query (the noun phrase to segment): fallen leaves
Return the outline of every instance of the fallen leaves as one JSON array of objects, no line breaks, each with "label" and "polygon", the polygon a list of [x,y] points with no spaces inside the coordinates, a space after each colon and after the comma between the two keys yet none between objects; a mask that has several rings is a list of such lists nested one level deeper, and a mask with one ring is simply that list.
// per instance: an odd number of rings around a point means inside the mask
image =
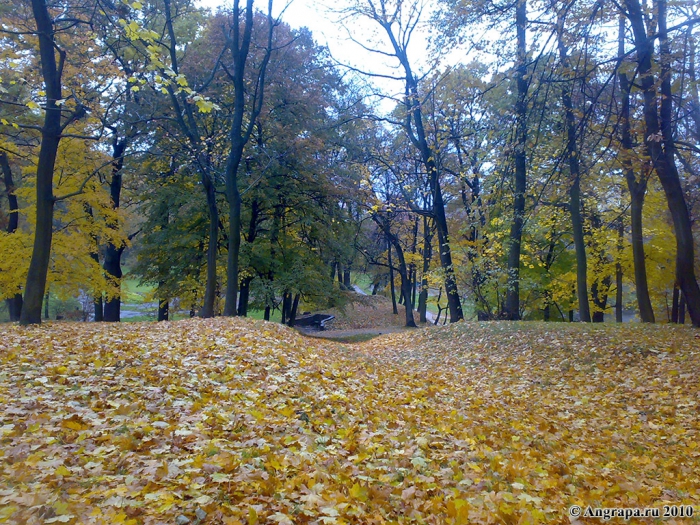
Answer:
[{"label": "fallen leaves", "polygon": [[524,323],[473,323],[394,334],[353,346],[306,338],[282,326],[244,319],[215,319],[156,324],[51,324],[29,330],[7,325],[0,338],[0,523],[16,524],[297,523],[568,523],[568,506],[645,507],[673,504],[699,505],[699,348],[694,331],[683,327],[607,326]]}]

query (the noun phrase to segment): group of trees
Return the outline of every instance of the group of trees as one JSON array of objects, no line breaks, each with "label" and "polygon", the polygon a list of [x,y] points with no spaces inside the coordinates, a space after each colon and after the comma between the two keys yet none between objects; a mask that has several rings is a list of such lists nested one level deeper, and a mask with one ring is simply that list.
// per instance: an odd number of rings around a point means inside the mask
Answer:
[{"label": "group of trees", "polygon": [[[211,13],[186,0],[123,1],[77,0],[54,4],[45,0],[5,0],[0,8],[0,161],[4,184],[0,198],[0,292],[14,321],[38,323],[47,291],[59,297],[83,293],[94,298],[95,320],[119,321],[123,253],[132,252],[131,274],[154,286],[160,319],[167,319],[171,302],[204,317],[281,309],[283,322],[294,323],[299,307],[326,306],[350,280],[350,270],[366,269],[375,274],[375,289],[390,288],[396,309],[396,283],[409,327],[414,325],[414,308],[424,322],[431,289],[452,323],[466,316],[484,319],[574,319],[597,322],[614,309],[619,322],[626,302],[634,303],[643,322],[664,318],[700,326],[700,290],[696,279],[700,180],[700,106],[696,73],[698,12],[695,3],[556,1],[445,0],[428,6],[417,0],[352,0],[341,9],[342,23],[370,29],[353,38],[358,48],[382,58],[387,68],[364,70],[336,63],[307,29],[294,29],[275,16],[271,0],[261,11],[251,0]],[[430,63],[414,49],[417,30],[432,26],[435,46]],[[362,78],[379,77],[399,87],[383,89],[381,104]],[[444,66],[442,49],[464,50],[456,65]]]}]

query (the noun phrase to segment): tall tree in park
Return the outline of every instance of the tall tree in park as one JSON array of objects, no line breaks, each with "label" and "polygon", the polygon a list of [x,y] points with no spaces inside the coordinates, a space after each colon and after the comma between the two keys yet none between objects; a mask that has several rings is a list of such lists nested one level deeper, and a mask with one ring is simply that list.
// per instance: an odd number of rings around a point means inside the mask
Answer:
[{"label": "tall tree in park", "polygon": [[576,257],[577,277],[577,294],[581,321],[590,323],[591,319],[588,297],[587,270],[587,262],[581,206],[581,180],[580,153],[577,146],[579,126],[576,117],[576,113],[572,100],[572,92],[575,85],[572,79],[575,73],[572,67],[567,42],[570,36],[565,33],[568,10],[562,6],[557,15],[556,28],[560,65],[565,77],[562,84],[562,102],[565,110],[566,144],[565,156],[567,157],[570,179],[569,195],[570,199],[569,206]]},{"label": "tall tree in park", "polygon": [[[658,27],[658,35],[645,14],[645,10],[638,0],[624,0],[624,13],[631,25],[636,51],[636,58],[643,99],[645,131],[644,138],[646,150],[664,191],[673,223],[676,240],[676,274],[679,287],[685,299],[689,315],[694,326],[700,327],[700,291],[694,269],[694,241],[689,212],[676,164],[675,140],[673,134],[673,95],[671,81],[671,65],[672,61],[667,24],[667,14],[668,8],[666,0],[654,1],[655,20]],[[655,51],[655,38],[658,38],[658,56]]]},{"label": "tall tree in park", "polygon": [[[621,64],[618,70],[618,75],[620,111],[619,141],[621,146],[620,157],[623,172],[630,195],[631,233],[631,240],[634,264],[634,281],[639,313],[641,321],[647,323],[653,323],[655,319],[650,297],[647,275],[643,228],[643,210],[650,170],[646,167],[646,163],[634,162],[634,153],[632,129],[631,93],[632,85],[626,67],[627,61],[622,58],[626,56],[625,49],[625,17],[621,15],[619,19],[618,42],[618,54]],[[636,163],[639,175],[634,171]]]},{"label": "tall tree in park", "polygon": [[388,42],[390,51],[384,51],[379,43],[373,50],[363,43],[359,44],[380,56],[389,56],[398,61],[400,73],[398,77],[388,76],[402,82],[404,91],[402,117],[398,123],[420,156],[420,160],[428,177],[432,202],[432,216],[434,220],[438,237],[439,255],[445,278],[445,287],[450,315],[450,322],[457,322],[463,318],[462,306],[455,278],[447,219],[440,174],[436,160],[437,154],[434,145],[430,143],[424,120],[422,93],[419,84],[419,77],[414,70],[408,50],[414,30],[421,23],[422,3],[412,0],[400,0],[386,1],[360,0],[355,2],[346,10],[346,14],[361,19],[368,19],[380,27],[383,35]]},{"label": "tall tree in park", "polygon": [[29,107],[43,112],[43,123],[39,126],[40,144],[36,170],[36,203],[35,232],[31,260],[24,289],[24,302],[19,323],[24,325],[40,323],[42,302],[45,295],[52,245],[54,209],[57,200],[81,193],[85,186],[68,195],[58,196],[54,195],[54,170],[61,140],[72,134],[70,127],[87,115],[86,100],[80,96],[90,87],[77,85],[68,96],[64,94],[65,72],[76,66],[73,62],[89,63],[99,51],[98,46],[86,47],[84,38],[92,21],[85,16],[92,17],[96,10],[88,9],[70,3],[55,10],[44,0],[31,0],[31,2],[17,2],[7,24],[0,31],[8,35],[16,34],[11,25],[17,23],[14,28],[21,32],[32,34],[38,43],[38,47],[35,51],[40,67],[43,89],[39,89],[44,100],[43,107],[35,102],[28,103]]},{"label": "tall tree in park", "polygon": [[[239,261],[241,238],[241,198],[238,179],[240,166],[244,149],[252,134],[263,104],[267,69],[270,58],[275,27],[280,23],[272,17],[272,0],[268,0],[266,35],[266,45],[263,54],[252,75],[247,70],[250,66],[250,54],[255,22],[253,0],[246,0],[245,8],[241,8],[240,0],[234,0],[232,25],[227,44],[234,64],[229,74],[234,90],[234,100],[229,137],[230,148],[225,170],[226,195],[228,200],[229,210],[227,276],[227,284],[224,309],[224,315],[233,316],[237,315],[237,306],[239,271]],[[252,85],[246,85],[247,75],[253,79]]]}]

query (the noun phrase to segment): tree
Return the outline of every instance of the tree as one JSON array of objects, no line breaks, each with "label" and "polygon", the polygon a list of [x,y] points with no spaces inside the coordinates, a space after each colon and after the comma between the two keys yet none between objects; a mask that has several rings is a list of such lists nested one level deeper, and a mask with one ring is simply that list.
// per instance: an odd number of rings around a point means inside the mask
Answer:
[{"label": "tree", "polygon": [[445,205],[439,170],[436,161],[437,152],[435,146],[429,143],[424,120],[422,95],[419,85],[419,80],[414,71],[408,52],[412,34],[421,20],[423,5],[419,2],[399,0],[394,1],[380,0],[376,3],[372,0],[356,1],[347,11],[348,15],[369,19],[381,28],[389,44],[389,52],[379,49],[368,49],[379,55],[389,56],[397,60],[402,73],[400,77],[392,77],[402,82],[404,89],[401,114],[398,123],[420,156],[420,160],[428,177],[430,190],[432,197],[432,209],[428,212],[434,220],[438,237],[439,255],[445,278],[445,286],[450,314],[450,322],[456,322],[463,319],[461,302],[455,278]]},{"label": "tree", "polygon": [[625,0],[625,14],[631,25],[637,53],[636,58],[643,97],[645,132],[645,145],[647,153],[664,190],[673,222],[676,239],[676,273],[680,289],[683,293],[691,320],[694,326],[700,327],[700,288],[697,282],[694,269],[694,241],[689,213],[675,162],[675,140],[673,136],[673,96],[671,87],[670,50],[668,39],[666,0],[658,0],[654,3],[658,27],[659,51],[658,56],[659,72],[657,77],[653,64],[655,56],[654,41],[654,32],[648,25],[641,5],[638,0]]}]

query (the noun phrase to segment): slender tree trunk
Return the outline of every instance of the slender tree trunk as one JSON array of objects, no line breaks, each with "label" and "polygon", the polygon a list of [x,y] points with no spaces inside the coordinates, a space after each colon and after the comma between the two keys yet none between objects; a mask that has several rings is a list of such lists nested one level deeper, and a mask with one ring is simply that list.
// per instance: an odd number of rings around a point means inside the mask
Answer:
[{"label": "slender tree trunk", "polygon": [[[622,157],[621,161],[631,200],[631,240],[633,255],[636,297],[641,321],[647,323],[654,323],[655,319],[649,293],[647,276],[643,234],[643,208],[647,186],[647,178],[645,172],[637,181],[632,164],[633,146],[630,117],[630,94],[631,84],[626,73],[620,71],[618,75],[621,97],[621,135]],[[619,23],[618,50],[619,56],[624,56],[625,52],[624,45],[625,21],[621,15]]]},{"label": "slender tree trunk", "polygon": [[204,318],[209,318],[215,315],[214,309],[215,307],[217,283],[217,256],[219,225],[219,213],[216,200],[215,185],[209,173],[202,171],[201,175],[202,185],[205,193],[207,205],[209,222],[209,227],[207,247],[207,256],[206,279],[205,291],[203,304],[198,316]]},{"label": "slender tree trunk", "polygon": [[510,320],[520,320],[519,281],[520,260],[525,208],[525,195],[527,187],[527,155],[526,151],[527,133],[527,102],[528,82],[526,78],[527,71],[526,42],[527,8],[525,0],[516,0],[517,65],[516,73],[517,99],[515,108],[516,120],[515,155],[514,153],[515,171],[514,178],[515,188],[513,214],[513,222],[510,232],[508,262],[508,285],[506,294],[505,315]]},{"label": "slender tree trunk", "polygon": [[349,290],[352,289],[351,280],[351,271],[348,265],[344,268],[343,277],[343,284],[345,288]]},{"label": "slender tree trunk", "polygon": [[[205,292],[202,307],[199,312],[200,317],[206,318],[215,316],[214,308],[217,292],[217,258],[218,236],[219,213],[216,201],[215,186],[215,178],[212,172],[211,159],[202,143],[202,139],[191,103],[184,92],[180,92],[180,101],[173,90],[169,87],[169,93],[177,122],[193,149],[206,199],[209,218],[209,231],[207,249],[207,262]],[[179,68],[177,52],[178,44],[173,24],[173,19],[170,0],[164,0],[164,7],[166,18],[166,24],[170,42],[170,53],[171,65],[175,73],[179,73]]]},{"label": "slender tree trunk", "polygon": [[388,259],[390,287],[392,304],[393,314],[398,315],[398,311],[396,298],[394,278],[394,271],[392,259],[392,244],[387,234]]},{"label": "slender tree trunk", "polygon": [[[112,176],[110,183],[110,193],[113,209],[118,210],[120,206],[120,198],[122,187],[122,171],[125,151],[127,146],[126,139],[118,140],[114,139],[112,159],[113,157]],[[103,268],[116,284],[121,291],[121,280],[122,276],[121,259],[124,249],[123,245],[117,246],[112,243],[108,243],[105,250],[105,258]],[[119,294],[111,298],[108,298],[104,306],[104,321],[109,322],[120,322],[120,314],[121,298]]]},{"label": "slender tree trunk", "polygon": [[241,282],[240,289],[238,311],[238,316],[247,317],[250,292],[250,285],[253,279],[252,277],[248,276],[243,278]]},{"label": "slender tree trunk", "polygon": [[[625,0],[627,14],[632,26],[637,52],[638,67],[641,86],[644,97],[645,145],[665,193],[669,209],[672,217],[676,239],[676,263],[679,285],[686,299],[688,312],[694,326],[700,327],[700,288],[696,279],[694,268],[694,242],[689,213],[674,158],[675,145],[672,133],[672,111],[673,95],[671,89],[670,66],[672,62],[669,49],[666,25],[666,0],[657,0],[660,54],[659,59],[661,70],[661,100],[657,97],[656,82],[652,68],[652,59],[654,51],[654,41],[647,35],[643,10],[638,0]],[[661,110],[657,114],[657,106]]]},{"label": "slender tree trunk", "polygon": [[[396,252],[399,267],[398,268],[401,280],[401,293],[405,299],[403,304],[405,312],[406,327],[416,327],[415,321],[413,315],[413,307],[410,299],[409,301],[411,285],[408,267],[405,260],[405,256],[400,242],[397,236],[391,232],[389,223],[377,216],[373,216],[373,219],[384,232],[389,244],[389,253],[390,255],[393,247]],[[393,270],[390,262],[390,270],[392,273],[392,295],[395,300],[393,289]],[[393,303],[395,309],[393,313],[398,314],[395,301]]]},{"label": "slender tree trunk", "polygon": [[[250,293],[250,287],[253,277],[251,276],[246,276],[241,283],[240,294],[238,308],[238,315],[243,317],[247,316]],[[261,213],[259,201],[255,198],[251,204],[251,217],[248,229],[248,233],[246,239],[249,244],[253,243],[257,237],[257,230],[260,214]]]},{"label": "slender tree trunk", "polygon": [[617,323],[623,323],[623,275],[621,259],[624,243],[624,224],[621,217],[618,226],[618,239],[617,250],[616,273],[616,297],[615,314]]},{"label": "slender tree trunk", "polygon": [[241,34],[241,17],[240,0],[234,0],[232,36],[229,43],[233,61],[233,72],[234,102],[230,133],[230,150],[226,165],[226,191],[229,207],[229,223],[227,273],[227,285],[225,297],[224,316],[235,316],[237,312],[237,303],[239,272],[239,260],[241,236],[241,197],[238,182],[238,172],[244,148],[252,133],[255,123],[262,108],[266,71],[272,49],[272,40],[275,24],[272,17],[272,0],[268,0],[268,10],[267,21],[268,25],[267,46],[258,72],[252,105],[246,115],[246,91],[251,92],[246,86],[245,75],[249,52],[254,20],[253,0],[246,0],[245,21]]},{"label": "slender tree trunk", "polygon": [[674,283],[673,291],[672,296],[672,305],[671,322],[678,325],[679,317],[679,303],[680,291],[677,283]]},{"label": "slender tree trunk", "polygon": [[[52,242],[54,205],[55,201],[53,193],[53,173],[61,135],[61,108],[56,105],[56,101],[62,100],[61,77],[62,66],[58,67],[56,61],[56,49],[53,23],[45,0],[32,0],[33,15],[36,22],[41,61],[41,68],[47,99],[43,125],[41,131],[41,143],[36,171],[36,215],[34,245],[25,288],[24,300],[20,320],[21,325],[37,324],[41,323],[41,308],[46,286]],[[58,51],[62,58],[64,52]]]},{"label": "slender tree trunk", "polygon": [[427,305],[429,282],[428,284],[427,274],[429,270],[432,257],[432,233],[429,218],[424,216],[423,221],[423,262],[421,288],[419,296],[419,304],[418,308],[420,317],[420,323],[427,323]]},{"label": "slender tree trunk", "polygon": [[165,321],[169,320],[169,302],[168,298],[164,296],[163,289],[164,291],[164,283],[162,280],[159,284],[158,289],[159,289],[158,296],[159,301],[158,308],[157,321]]},{"label": "slender tree trunk", "polygon": [[[292,303],[288,322],[288,326],[294,327],[296,319],[300,297],[299,292],[294,295],[293,303]],[[290,296],[291,298],[291,293]]]},{"label": "slender tree trunk", "polygon": [[[9,222],[6,230],[8,234],[14,234],[18,228],[19,220],[18,200],[14,192],[15,190],[11,167],[6,153],[0,150],[0,166],[2,169],[5,188],[9,206]],[[23,300],[21,293],[17,293],[6,300],[10,317],[10,321],[15,322],[20,320]]]},{"label": "slender tree trunk", "polygon": [[[567,146],[566,155],[568,160],[571,183],[569,191],[570,203],[570,211],[576,258],[577,270],[577,294],[579,306],[580,320],[584,322],[591,322],[591,317],[588,296],[587,273],[587,265],[580,197],[580,175],[579,154],[577,146],[577,127],[571,95],[571,87],[568,80],[562,84],[562,99],[566,114],[567,140]],[[557,30],[559,54],[561,65],[569,76],[572,70],[568,54],[568,50],[564,41],[564,17],[560,14],[558,18]]]}]

